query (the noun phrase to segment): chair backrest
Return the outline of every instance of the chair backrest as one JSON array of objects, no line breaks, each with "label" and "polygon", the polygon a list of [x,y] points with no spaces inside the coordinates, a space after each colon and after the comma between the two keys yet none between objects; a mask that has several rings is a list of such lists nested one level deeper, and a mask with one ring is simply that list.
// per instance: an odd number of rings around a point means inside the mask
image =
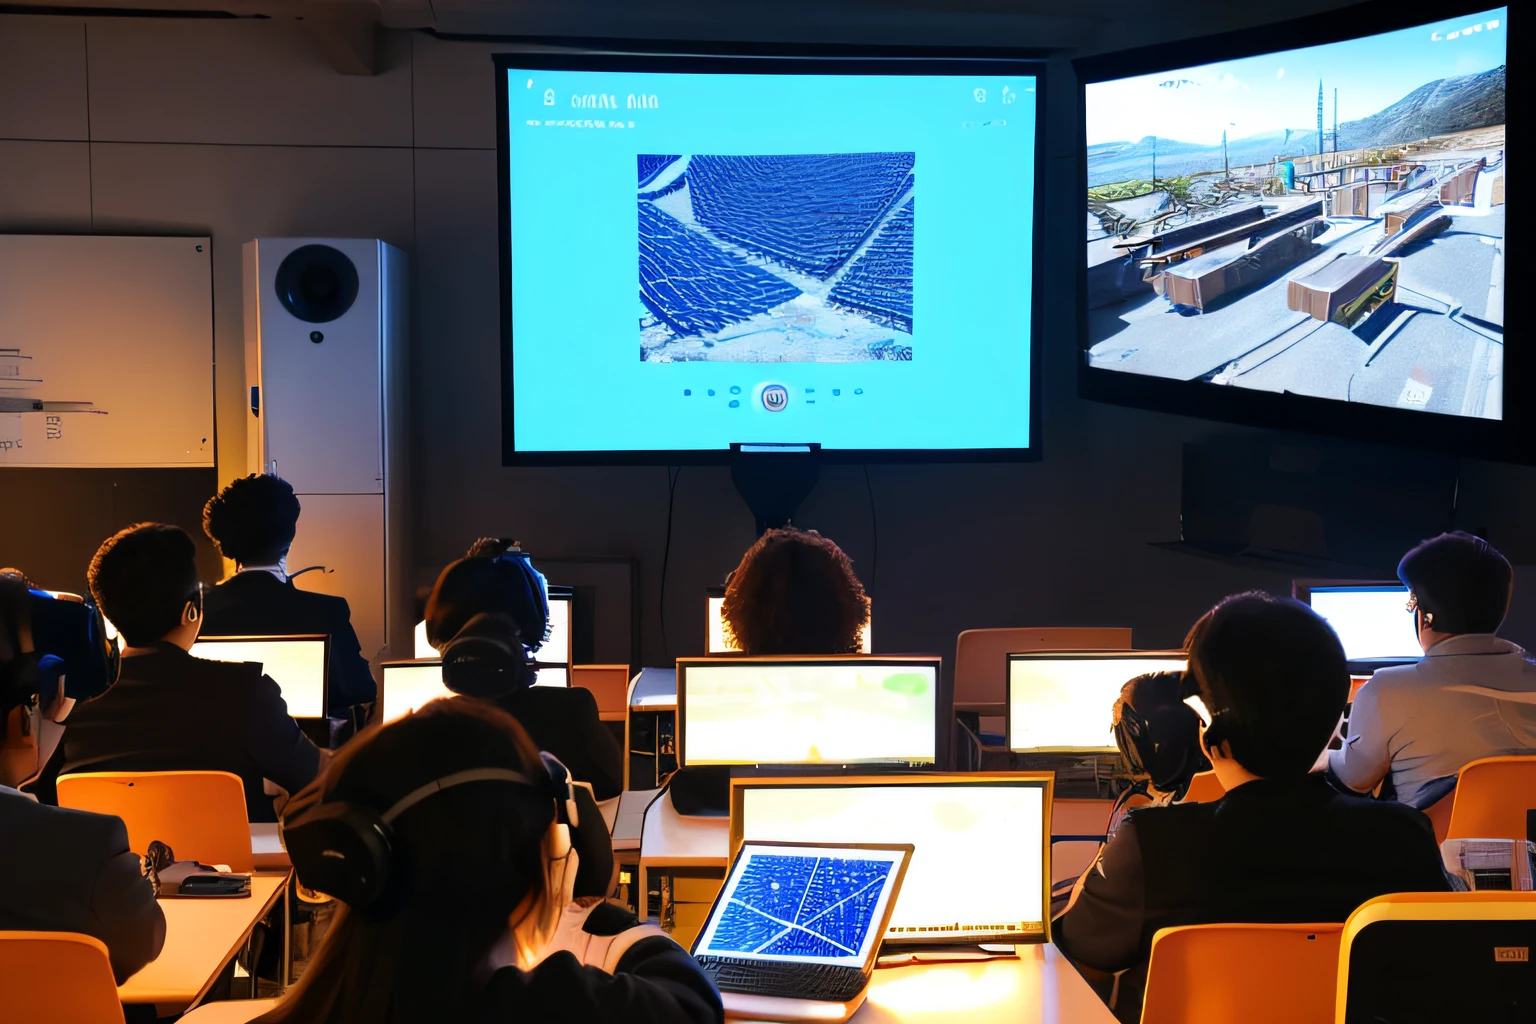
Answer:
[{"label": "chair backrest", "polygon": [[1486,838],[1527,839],[1527,812],[1536,808],[1536,756],[1504,756],[1481,759],[1464,766],[1458,777],[1445,838]]},{"label": "chair backrest", "polygon": [[1536,1021],[1536,965],[1529,954],[1536,943],[1536,892],[1476,892],[1388,894],[1361,904],[1345,923],[1338,958],[1334,1024],[1373,1024],[1378,1021]]},{"label": "chair backrest", "polygon": [[1189,803],[1214,802],[1222,798],[1226,792],[1224,787],[1213,771],[1199,772],[1193,776],[1190,786],[1181,802]]},{"label": "chair backrest", "polygon": [[8,1024],[123,1024],[124,1018],[106,946],[99,939],[84,934],[64,932],[0,931],[0,1018]]},{"label": "chair backrest", "polygon": [[1131,648],[1132,632],[1128,627],[1054,627],[1050,628],[1000,628],[967,630],[959,634],[956,652],[954,698],[956,703],[1002,703],[1006,701],[1006,658],[1008,654],[1046,650],[1123,650]]},{"label": "chair backrest", "polygon": [[573,665],[571,669],[571,685],[587,689],[592,692],[600,714],[606,720],[622,721],[627,710],[627,696],[630,680],[629,665]]},{"label": "chair backrest", "polygon": [[237,775],[215,771],[184,771],[180,772],[109,772],[72,774],[58,777],[57,792],[59,806],[119,816],[127,826],[130,849],[142,855],[156,839],[170,846],[178,860],[195,860],[209,864],[226,864],[236,872],[250,872],[254,867],[243,784]]},{"label": "chair backrest", "polygon": [[1284,924],[1210,924],[1159,929],[1153,939],[1142,1013],[1142,1024],[1206,1024],[1241,1021],[1245,1024],[1313,1024],[1327,1020],[1334,1005],[1341,923],[1288,923]]}]

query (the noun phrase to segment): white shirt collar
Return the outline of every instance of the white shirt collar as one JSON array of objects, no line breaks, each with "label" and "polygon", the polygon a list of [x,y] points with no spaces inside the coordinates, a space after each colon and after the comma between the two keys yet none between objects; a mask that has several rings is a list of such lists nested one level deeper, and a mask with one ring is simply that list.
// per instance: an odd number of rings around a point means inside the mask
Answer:
[{"label": "white shirt collar", "polygon": [[1458,656],[1464,655],[1513,654],[1524,655],[1524,650],[1518,645],[1491,634],[1460,634],[1438,642],[1426,652],[1426,657]]},{"label": "white shirt collar", "polygon": [[267,572],[283,583],[289,582],[289,577],[282,563],[267,565],[249,565],[241,566],[237,573],[256,572]]}]

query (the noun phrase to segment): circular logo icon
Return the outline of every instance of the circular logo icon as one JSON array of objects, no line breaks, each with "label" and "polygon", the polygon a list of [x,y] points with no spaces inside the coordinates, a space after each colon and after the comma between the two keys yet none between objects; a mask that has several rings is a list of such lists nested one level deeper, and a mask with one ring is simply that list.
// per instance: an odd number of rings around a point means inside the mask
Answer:
[{"label": "circular logo icon", "polygon": [[787,389],[783,385],[772,384],[764,387],[761,396],[761,401],[765,409],[772,412],[783,411],[787,405],[789,397]]}]

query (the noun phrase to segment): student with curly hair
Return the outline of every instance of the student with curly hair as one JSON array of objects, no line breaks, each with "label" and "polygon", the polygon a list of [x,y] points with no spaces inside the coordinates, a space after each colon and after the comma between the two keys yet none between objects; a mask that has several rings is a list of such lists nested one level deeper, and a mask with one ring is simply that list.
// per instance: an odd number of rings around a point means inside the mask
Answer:
[{"label": "student with curly hair", "polygon": [[325,634],[330,637],[327,681],[329,714],[334,718],[347,718],[347,709],[375,701],[376,686],[350,620],[350,610],[345,598],[297,588],[288,573],[287,554],[295,538],[301,507],[292,487],[277,475],[252,475],[233,481],[205,504],[203,527],[223,556],[235,562],[237,573],[206,593],[203,633],[211,636]]},{"label": "student with curly hair", "polygon": [[863,587],[854,573],[850,558],[832,541],[816,532],[789,527],[767,531],[745,554],[728,581],[722,609],[727,629],[741,651],[753,655],[808,655],[857,653],[862,633],[869,620],[869,603]]}]

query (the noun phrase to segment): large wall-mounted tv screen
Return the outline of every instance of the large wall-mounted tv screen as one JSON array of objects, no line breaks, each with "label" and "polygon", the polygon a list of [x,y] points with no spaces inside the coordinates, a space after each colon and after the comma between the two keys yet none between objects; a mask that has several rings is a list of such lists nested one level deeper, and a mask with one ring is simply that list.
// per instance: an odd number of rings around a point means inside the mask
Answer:
[{"label": "large wall-mounted tv screen", "polygon": [[831,458],[930,457],[1019,457],[1037,446],[1032,342],[1038,63],[1011,60],[817,59],[542,53],[498,56],[501,150],[505,461],[692,461],[724,458],[733,443],[816,444]]},{"label": "large wall-mounted tv screen", "polygon": [[[1163,47],[1159,70],[1116,77],[1114,60],[1097,59],[1085,74],[1087,304],[1083,355],[1087,370],[1222,388],[1226,412],[1287,396],[1487,422],[1505,418],[1506,92],[1507,12],[1500,8],[1373,33],[1358,13],[1323,14],[1278,30],[1269,45],[1348,24],[1353,38],[1185,66],[1174,63],[1180,47]],[[1197,40],[1185,54],[1210,52]]]}]

